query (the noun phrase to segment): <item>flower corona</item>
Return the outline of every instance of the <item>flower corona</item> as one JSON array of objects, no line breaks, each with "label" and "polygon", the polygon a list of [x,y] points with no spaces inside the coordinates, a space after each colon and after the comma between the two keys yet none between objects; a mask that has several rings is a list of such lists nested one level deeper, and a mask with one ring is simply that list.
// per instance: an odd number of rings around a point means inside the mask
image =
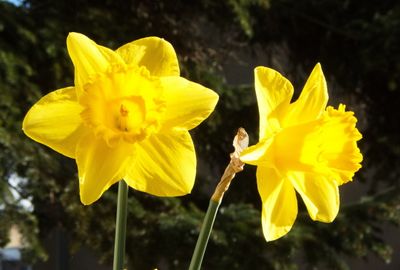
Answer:
[{"label": "flower corona", "polygon": [[159,78],[151,77],[148,71],[144,68],[124,68],[107,73],[97,78],[92,82],[85,84],[83,92],[81,96],[80,103],[84,108],[81,115],[86,125],[94,129],[96,134],[102,136],[109,145],[113,145],[121,139],[130,143],[134,143],[143,140],[159,130],[160,126],[160,121],[166,108],[166,102],[163,96],[163,89]]}]

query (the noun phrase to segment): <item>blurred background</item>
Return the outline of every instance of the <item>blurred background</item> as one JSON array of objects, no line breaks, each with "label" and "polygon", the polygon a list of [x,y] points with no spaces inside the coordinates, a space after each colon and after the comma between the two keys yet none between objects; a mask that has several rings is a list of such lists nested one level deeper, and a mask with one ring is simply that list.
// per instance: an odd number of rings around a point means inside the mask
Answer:
[{"label": "blurred background", "polygon": [[253,68],[261,64],[278,70],[294,84],[297,97],[314,65],[320,61],[327,80],[331,105],[346,104],[348,109],[354,111],[358,119],[357,126],[363,135],[359,145],[364,156],[363,167],[355,176],[354,181],[341,187],[341,209],[335,221],[329,225],[311,221],[303,205],[299,204],[299,214],[291,232],[278,241],[266,242],[261,233],[260,211],[261,205],[256,185],[255,168],[249,165],[234,180],[221,206],[203,263],[203,269],[400,269],[400,126],[399,122],[400,86],[400,2],[393,0],[305,0],[301,1],[279,0],[198,0],[194,1],[74,0],[49,0],[5,1],[0,2],[0,269],[66,270],[73,269],[111,269],[116,203],[116,185],[92,206],[80,204],[75,162],[27,138],[21,131],[22,119],[29,108],[43,95],[53,90],[73,84],[73,66],[67,54],[65,40],[70,31],[83,33],[102,45],[115,49],[121,45],[142,37],[154,35],[164,38],[173,44],[178,55],[183,76],[215,90],[220,96],[220,101],[211,117],[192,131],[198,158],[198,174],[192,194],[179,198],[158,198],[129,189],[129,202],[127,248],[129,269],[187,269],[210,197],[233,151],[232,140],[238,127],[244,127],[249,132],[251,145],[256,143],[258,134],[258,112],[253,86]]}]

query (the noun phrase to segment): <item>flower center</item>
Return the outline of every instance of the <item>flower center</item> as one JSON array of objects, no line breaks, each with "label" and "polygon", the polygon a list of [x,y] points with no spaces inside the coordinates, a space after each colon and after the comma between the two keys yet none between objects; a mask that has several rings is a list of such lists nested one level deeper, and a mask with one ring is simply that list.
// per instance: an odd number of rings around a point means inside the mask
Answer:
[{"label": "flower center", "polygon": [[109,102],[108,108],[110,108],[108,113],[106,116],[108,117],[107,124],[111,130],[112,128],[117,132],[133,132],[137,133],[145,120],[146,112],[145,106],[145,102],[142,97],[138,96],[131,96],[126,98],[114,100]]},{"label": "flower center", "polygon": [[122,139],[129,143],[133,143],[144,139],[159,129],[159,121],[165,109],[165,102],[162,95],[162,89],[158,79],[150,76],[146,69],[129,67],[125,69],[121,68],[100,75],[84,86],[84,91],[79,101],[85,108],[81,115],[83,120],[88,126],[92,128],[95,134],[104,138],[107,143],[111,146]]}]

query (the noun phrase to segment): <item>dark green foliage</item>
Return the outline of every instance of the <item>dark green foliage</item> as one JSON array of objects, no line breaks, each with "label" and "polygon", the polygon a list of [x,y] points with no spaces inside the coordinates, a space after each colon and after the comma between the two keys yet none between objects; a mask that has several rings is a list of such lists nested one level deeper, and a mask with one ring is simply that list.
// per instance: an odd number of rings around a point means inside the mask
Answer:
[{"label": "dark green foliage", "polygon": [[[296,224],[288,235],[277,241],[266,243],[261,233],[260,206],[253,167],[248,166],[234,181],[224,199],[204,260],[204,269],[348,269],[346,258],[370,258],[373,253],[387,263],[393,251],[383,240],[385,226],[399,226],[400,127],[397,112],[400,101],[400,4],[395,1],[334,1],[242,0],[214,1],[210,0],[186,1],[124,1],[28,0],[21,7],[0,1],[0,246],[8,241],[7,233],[12,224],[19,227],[27,244],[26,257],[32,260],[45,257],[41,245],[42,240],[56,227],[64,228],[69,234],[72,253],[82,246],[90,246],[105,263],[112,259],[116,200],[116,186],[107,191],[99,201],[87,208],[79,202],[78,183],[74,161],[28,139],[21,131],[21,122],[28,108],[43,95],[55,89],[73,84],[73,68],[66,51],[65,39],[69,31],[82,32],[101,44],[113,48],[140,37],[154,35],[163,37],[175,46],[184,76],[216,90],[221,96],[214,114],[204,123],[192,131],[199,159],[199,170],[193,193],[182,198],[156,198],[130,189],[129,200],[127,251],[131,269],[187,269],[209,198],[233,150],[231,142],[237,128],[243,126],[249,131],[252,144],[257,140],[258,112],[252,83],[249,79],[245,85],[230,85],[225,76],[224,70],[232,70],[231,64],[248,70],[244,77],[252,76],[252,62],[275,68],[292,80],[298,92],[316,62],[321,62],[328,81],[332,106],[343,102],[358,115],[358,125],[364,137],[360,143],[364,156],[363,167],[354,180],[368,186],[368,194],[349,205],[342,205],[339,215],[332,224],[312,222],[301,204]],[[25,208],[18,202],[22,199],[30,199],[34,209]],[[17,185],[11,179],[21,179]],[[19,194],[16,199],[11,190]]]}]

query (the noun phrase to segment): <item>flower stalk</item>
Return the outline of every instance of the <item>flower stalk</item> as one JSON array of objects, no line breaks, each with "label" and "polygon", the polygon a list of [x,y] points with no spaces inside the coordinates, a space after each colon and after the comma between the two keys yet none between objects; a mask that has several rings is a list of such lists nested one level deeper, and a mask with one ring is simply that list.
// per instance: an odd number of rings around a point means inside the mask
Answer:
[{"label": "flower stalk", "polygon": [[124,269],[125,257],[126,228],[127,220],[127,208],[128,190],[128,186],[124,180],[119,181],[118,194],[117,208],[116,221],[115,242],[114,247],[114,253],[113,270],[120,270]]},{"label": "flower stalk", "polygon": [[236,150],[230,155],[231,159],[222,176],[210,200],[209,204],[203,223],[195,248],[189,268],[189,270],[200,270],[202,262],[215,219],[224,194],[228,189],[231,182],[237,173],[243,170],[244,163],[239,160],[240,154],[248,145],[249,140],[248,135],[244,128],[239,128],[237,133],[233,141],[233,145]]},{"label": "flower stalk", "polygon": [[200,269],[205,252],[207,245],[212,229],[215,219],[220,203],[220,201],[215,201],[211,199],[206,213],[200,233],[198,238],[192,258],[189,268],[189,270],[196,270]]}]

